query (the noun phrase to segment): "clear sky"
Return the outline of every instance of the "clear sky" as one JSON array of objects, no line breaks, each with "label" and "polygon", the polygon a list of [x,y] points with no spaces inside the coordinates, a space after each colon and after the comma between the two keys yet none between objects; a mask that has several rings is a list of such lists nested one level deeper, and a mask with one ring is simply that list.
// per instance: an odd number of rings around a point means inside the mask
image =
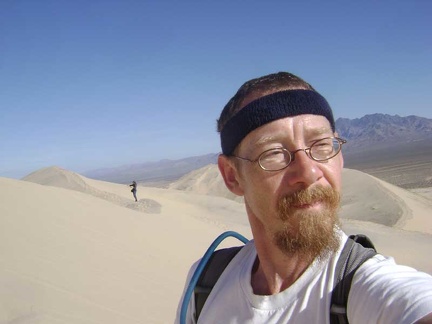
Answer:
[{"label": "clear sky", "polygon": [[305,79],[328,99],[336,117],[358,118],[371,113],[410,115],[432,118],[432,1],[272,1],[175,1],[101,0],[87,1],[1,0],[0,5],[0,176],[18,178],[44,167],[56,165],[75,172],[166,159],[175,159],[221,151],[215,125],[221,109],[242,83],[252,78],[279,71],[289,71]]}]

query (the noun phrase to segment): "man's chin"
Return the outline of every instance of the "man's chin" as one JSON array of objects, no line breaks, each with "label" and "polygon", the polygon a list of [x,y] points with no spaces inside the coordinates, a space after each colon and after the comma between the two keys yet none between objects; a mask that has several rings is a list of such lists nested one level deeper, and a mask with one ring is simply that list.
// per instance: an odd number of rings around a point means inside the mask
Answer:
[{"label": "man's chin", "polygon": [[310,260],[327,257],[329,253],[336,252],[340,244],[340,238],[337,230],[339,227],[339,222],[337,214],[329,211],[317,213],[308,209],[307,211],[303,210],[298,211],[291,215],[290,220],[286,221],[283,229],[275,233],[274,238],[275,243],[281,251],[288,255],[301,255]]}]

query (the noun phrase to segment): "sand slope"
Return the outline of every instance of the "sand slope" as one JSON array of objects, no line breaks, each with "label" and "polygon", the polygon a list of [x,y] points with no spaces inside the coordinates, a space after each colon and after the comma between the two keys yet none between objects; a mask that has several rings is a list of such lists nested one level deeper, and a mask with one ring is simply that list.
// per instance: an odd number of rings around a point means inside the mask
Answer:
[{"label": "sand slope", "polygon": [[[60,168],[47,168],[29,175],[25,181],[0,178],[0,288],[0,323],[169,323],[173,321],[187,271],[191,263],[202,255],[216,236],[226,230],[235,230],[251,238],[243,205],[226,197],[214,165],[193,174],[192,178],[182,180],[184,190],[138,187],[138,203],[134,202],[128,186],[89,179]],[[365,233],[371,236],[380,252],[394,256],[398,262],[409,264],[432,274],[432,266],[428,250],[432,243],[431,222],[427,217],[431,209],[431,201],[427,199],[390,186],[360,172],[344,170],[344,184],[348,188],[341,214],[350,214],[349,218],[344,216],[344,229],[350,233]],[[238,244],[237,240],[229,239],[222,246]],[[214,191],[225,197],[213,196]],[[390,216],[385,211],[392,206]],[[178,182],[171,187],[181,188]],[[361,216],[368,220],[361,221]]]},{"label": "sand slope", "polygon": [[211,164],[204,167],[191,172],[172,183],[167,187],[170,189],[182,190],[184,191],[197,193],[207,195],[222,197],[241,202],[244,198],[237,196],[229,191],[226,187],[221,176],[217,166],[213,164]]},{"label": "sand slope", "polygon": [[[214,203],[203,199],[195,207],[193,195],[183,200],[183,193],[175,191],[172,195],[154,192],[150,196],[158,199],[163,207],[158,214],[132,210],[85,193],[20,181],[0,178],[0,264],[0,323],[172,323],[189,265],[200,256],[215,237],[228,227],[209,218]],[[125,186],[101,183],[100,189],[106,190],[112,188],[114,194],[120,193]],[[235,214],[240,210],[235,202],[233,210],[222,202],[224,212]],[[240,231],[244,228],[231,223],[230,227]],[[130,194],[126,187],[124,198]],[[139,193],[144,194],[143,189],[139,188]],[[244,235],[249,235],[245,227]]]}]

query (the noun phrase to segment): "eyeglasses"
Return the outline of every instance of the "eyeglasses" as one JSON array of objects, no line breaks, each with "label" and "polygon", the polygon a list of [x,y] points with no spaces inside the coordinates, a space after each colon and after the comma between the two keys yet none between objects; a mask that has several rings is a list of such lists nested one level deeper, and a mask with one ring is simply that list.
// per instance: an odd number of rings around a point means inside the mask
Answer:
[{"label": "eyeglasses", "polygon": [[259,155],[257,159],[253,160],[233,155],[232,156],[239,159],[255,163],[256,161],[262,169],[266,171],[279,171],[289,166],[295,159],[295,154],[300,151],[304,151],[309,158],[315,161],[322,162],[326,161],[336,156],[341,151],[342,145],[346,143],[346,140],[336,137],[328,137],[313,142],[311,146],[307,148],[290,151],[282,147],[270,149],[263,152]]}]

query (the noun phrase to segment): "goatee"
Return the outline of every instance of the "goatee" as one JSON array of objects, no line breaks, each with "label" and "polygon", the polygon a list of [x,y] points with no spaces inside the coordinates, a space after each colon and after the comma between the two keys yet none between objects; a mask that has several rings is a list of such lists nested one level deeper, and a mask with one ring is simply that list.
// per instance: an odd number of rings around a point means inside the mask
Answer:
[{"label": "goatee", "polygon": [[[330,252],[336,252],[339,247],[340,243],[339,237],[336,230],[339,226],[339,220],[337,214],[340,202],[340,196],[338,192],[330,187],[316,186],[314,187],[301,190],[289,196],[284,197],[279,201],[278,212],[279,217],[283,222],[283,228],[278,231],[274,234],[274,241],[281,251],[288,255],[297,254],[311,261],[316,258],[325,258]],[[323,205],[320,211],[313,210],[312,205],[318,203]],[[308,209],[304,205],[311,205]]]}]

